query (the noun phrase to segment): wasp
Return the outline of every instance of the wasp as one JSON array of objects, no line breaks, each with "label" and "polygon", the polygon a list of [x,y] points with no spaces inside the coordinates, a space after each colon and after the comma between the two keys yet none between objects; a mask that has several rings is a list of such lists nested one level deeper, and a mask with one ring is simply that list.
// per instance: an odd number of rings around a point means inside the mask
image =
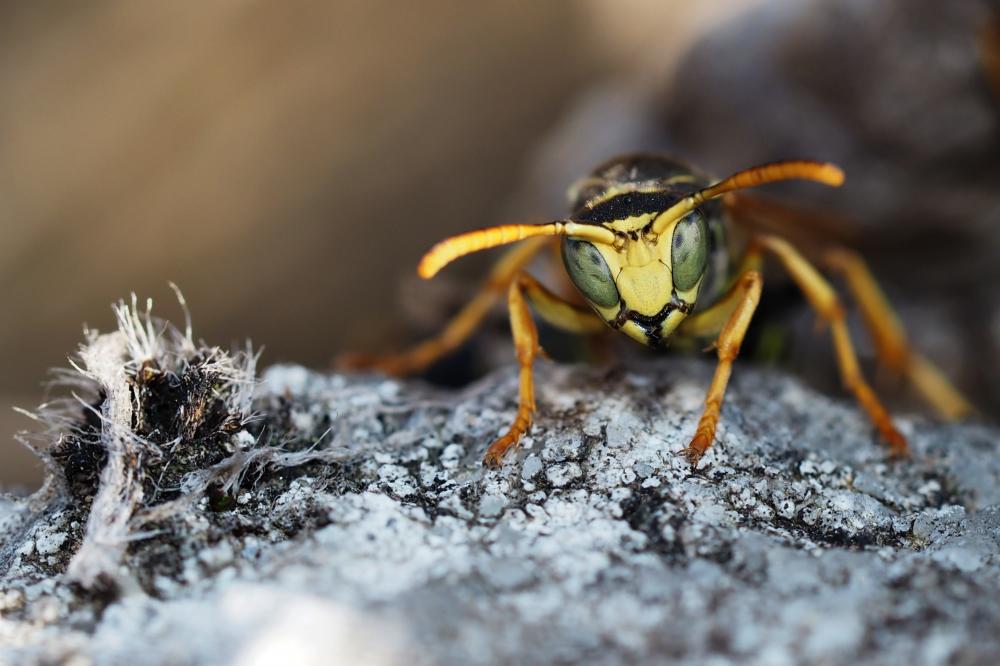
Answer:
[{"label": "wasp", "polygon": [[[766,256],[778,261],[829,330],[843,385],[853,394],[894,456],[907,454],[907,442],[862,374],[846,322],[844,305],[826,278],[789,240],[775,233],[754,233],[739,225],[733,192],[777,181],[802,179],[838,188],[844,181],[843,171],[833,164],[802,160],[775,162],[740,171],[717,182],[673,159],[654,155],[629,155],[608,161],[570,187],[571,216],[542,224],[506,224],[460,234],[437,243],[421,259],[417,274],[428,280],[460,256],[499,246],[515,244],[496,264],[483,288],[437,336],[401,353],[382,356],[355,355],[344,359],[346,366],[375,368],[397,376],[419,372],[464,342],[505,292],[519,371],[519,400],[513,424],[486,450],[484,465],[496,467],[529,429],[536,410],[532,363],[541,352],[531,309],[551,326],[584,335],[612,328],[651,348],[663,347],[669,339],[709,340],[718,360],[694,434],[683,452],[694,466],[713,444],[730,372],[763,291],[762,266]],[[901,324],[862,258],[852,251],[835,247],[822,254],[825,266],[842,277],[861,312],[881,363],[909,380],[940,414],[953,418],[969,413],[973,408],[930,361],[911,349]],[[562,261],[583,302],[563,299],[524,270],[529,261],[553,241],[560,244]]]}]

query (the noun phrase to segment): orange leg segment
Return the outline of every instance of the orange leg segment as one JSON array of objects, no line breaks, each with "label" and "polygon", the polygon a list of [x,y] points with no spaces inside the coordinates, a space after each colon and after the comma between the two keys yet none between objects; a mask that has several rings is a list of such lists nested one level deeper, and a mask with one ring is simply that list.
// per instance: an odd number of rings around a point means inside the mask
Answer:
[{"label": "orange leg segment", "polygon": [[716,341],[718,362],[693,439],[683,452],[692,465],[696,464],[713,443],[725,392],[730,376],[733,362],[736,358],[750,322],[759,302],[762,288],[762,278],[757,270],[748,270],[741,275],[728,294],[718,305],[687,320],[683,334],[701,336],[713,328],[717,330],[721,319],[726,318]]},{"label": "orange leg segment", "polygon": [[522,284],[516,279],[510,283],[508,291],[508,301],[510,313],[510,322],[519,369],[519,401],[515,420],[506,433],[490,445],[484,457],[484,465],[491,467],[499,467],[506,452],[515,446],[529,428],[536,406],[535,401],[532,363],[539,351],[537,330],[522,291]]},{"label": "orange leg segment", "polygon": [[854,252],[841,249],[827,251],[824,262],[843,277],[850,291],[857,302],[866,326],[875,344],[880,361],[893,373],[905,376],[917,389],[926,401],[930,404],[945,418],[954,419],[974,413],[974,408],[952,385],[938,368],[923,356],[912,351],[901,323],[862,258]]},{"label": "orange leg segment", "polygon": [[553,241],[549,238],[534,238],[525,241],[511,249],[498,261],[484,285],[471,301],[449,322],[441,333],[407,350],[395,354],[373,355],[355,353],[341,356],[337,361],[338,367],[354,370],[374,369],[396,377],[419,373],[464,343],[482,322],[492,307],[500,298],[517,273],[547,244]]},{"label": "orange leg segment", "polygon": [[806,298],[819,315],[830,327],[842,381],[845,387],[853,392],[860,405],[865,410],[894,455],[905,455],[907,451],[906,440],[894,425],[888,413],[862,375],[846,324],[842,304],[830,285],[807,260],[786,241],[775,236],[761,235],[753,238],[754,245],[769,251],[775,255],[803,293]]},{"label": "orange leg segment", "polygon": [[590,333],[607,330],[606,325],[591,311],[563,300],[555,295],[529,274],[522,272],[509,284],[508,299],[511,329],[519,368],[519,398],[517,412],[513,423],[505,434],[490,445],[484,458],[484,466],[499,467],[505,454],[514,447],[529,428],[536,408],[533,377],[533,361],[542,352],[538,342],[538,334],[528,303],[532,304],[541,318],[556,327],[575,333]]}]

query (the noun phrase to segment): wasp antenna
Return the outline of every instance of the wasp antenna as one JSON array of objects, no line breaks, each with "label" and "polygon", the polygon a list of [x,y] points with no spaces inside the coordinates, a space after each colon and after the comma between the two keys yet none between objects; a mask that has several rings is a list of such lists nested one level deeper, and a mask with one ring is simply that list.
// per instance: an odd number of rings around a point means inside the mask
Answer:
[{"label": "wasp antenna", "polygon": [[537,236],[558,235],[560,223],[550,223],[538,225],[512,224],[499,226],[468,232],[447,238],[439,242],[423,257],[418,266],[418,274],[425,279],[431,278],[445,266],[459,257],[482,250],[515,242]]},{"label": "wasp antenna", "polygon": [[519,224],[503,225],[469,232],[450,237],[438,243],[424,255],[418,266],[418,274],[425,279],[433,277],[445,266],[459,257],[482,250],[508,244],[538,236],[569,236],[611,245],[615,239],[613,232],[600,226],[575,223],[570,221],[557,221],[538,225]]},{"label": "wasp antenna", "polygon": [[842,185],[845,177],[843,171],[835,164],[801,160],[772,163],[743,170],[700,192],[705,199],[710,199],[730,191],[752,187],[772,182],[795,179],[810,180],[834,187]]},{"label": "wasp antenna", "polygon": [[792,160],[772,163],[754,167],[738,172],[715,184],[684,198],[669,208],[657,218],[653,228],[655,233],[662,233],[670,224],[706,201],[731,191],[749,188],[773,182],[796,179],[810,180],[834,187],[838,187],[844,183],[845,174],[836,164],[804,160]]}]

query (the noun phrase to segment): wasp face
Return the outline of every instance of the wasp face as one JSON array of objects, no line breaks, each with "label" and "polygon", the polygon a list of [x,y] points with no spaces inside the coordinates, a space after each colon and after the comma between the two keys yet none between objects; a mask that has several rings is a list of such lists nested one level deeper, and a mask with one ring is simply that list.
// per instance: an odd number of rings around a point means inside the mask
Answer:
[{"label": "wasp face", "polygon": [[843,172],[834,165],[800,160],[779,162],[743,170],[713,184],[677,162],[665,158],[640,155],[616,159],[604,165],[575,185],[570,194],[575,210],[569,219],[533,225],[519,224],[501,225],[453,236],[438,243],[421,259],[417,274],[431,279],[441,268],[460,256],[497,246],[542,236],[562,236],[564,262],[571,278],[596,311],[609,324],[645,344],[658,346],[699,303],[707,308],[723,295],[732,267],[720,197],[729,192],[778,181],[800,178],[837,186],[843,182]]},{"label": "wasp face", "polygon": [[644,344],[658,347],[694,308],[708,268],[711,242],[709,215],[722,215],[714,201],[693,210],[655,234],[652,229],[659,216],[678,201],[703,187],[707,181],[674,162],[660,158],[631,157],[605,165],[577,184],[570,194],[579,205],[571,219],[576,222],[603,226],[615,234],[616,242],[610,246],[566,237],[562,244],[562,255],[568,274],[581,293],[608,324]]}]

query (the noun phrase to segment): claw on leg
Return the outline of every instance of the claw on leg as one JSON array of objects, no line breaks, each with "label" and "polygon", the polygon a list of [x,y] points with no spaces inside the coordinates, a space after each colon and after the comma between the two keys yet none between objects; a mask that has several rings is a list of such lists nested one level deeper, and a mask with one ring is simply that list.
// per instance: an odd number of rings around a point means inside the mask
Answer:
[{"label": "claw on leg", "polygon": [[695,434],[687,447],[682,452],[692,467],[696,467],[703,455],[713,444],[720,413],[719,403],[709,398],[706,402],[705,408],[697,426]]},{"label": "claw on leg", "polygon": [[520,367],[520,391],[518,412],[513,423],[506,433],[491,444],[486,453],[483,462],[486,467],[497,468],[501,466],[503,457],[510,449],[514,448],[530,426],[535,408],[533,379],[532,374],[531,359],[525,364],[519,356]]},{"label": "claw on leg", "polygon": [[503,459],[507,452],[517,445],[522,435],[525,434],[530,424],[530,419],[522,424],[516,424],[505,434],[493,442],[487,450],[483,460],[484,466],[495,469],[501,467],[503,463]]},{"label": "claw on leg", "polygon": [[692,468],[696,468],[704,454],[713,445],[713,438],[705,432],[698,430],[687,447],[681,450],[680,454],[683,455]]}]

